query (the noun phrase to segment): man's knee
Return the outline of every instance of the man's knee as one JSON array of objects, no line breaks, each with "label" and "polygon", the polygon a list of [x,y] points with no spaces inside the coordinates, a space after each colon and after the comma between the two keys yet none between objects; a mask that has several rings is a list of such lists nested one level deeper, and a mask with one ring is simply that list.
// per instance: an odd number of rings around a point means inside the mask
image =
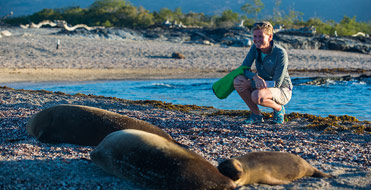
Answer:
[{"label": "man's knee", "polygon": [[239,84],[239,82],[237,78],[238,77],[234,78],[233,83],[234,87],[238,86]]},{"label": "man's knee", "polygon": [[268,98],[270,97],[265,90],[257,90],[253,92],[252,97],[252,98],[254,102],[255,103],[259,105],[261,105],[267,100],[272,98]]},{"label": "man's knee", "polygon": [[259,92],[260,91],[257,90],[253,91],[251,95],[251,99],[255,104],[259,104]]},{"label": "man's knee", "polygon": [[233,86],[234,84],[235,89],[238,89],[235,87],[238,87],[244,85],[244,80],[245,79],[241,78],[241,76],[236,76],[238,77],[235,77],[233,81]]}]

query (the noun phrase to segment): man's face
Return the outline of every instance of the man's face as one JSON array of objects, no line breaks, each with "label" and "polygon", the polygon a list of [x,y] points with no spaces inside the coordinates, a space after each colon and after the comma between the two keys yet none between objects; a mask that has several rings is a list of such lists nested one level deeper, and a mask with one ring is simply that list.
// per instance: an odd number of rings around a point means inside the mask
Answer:
[{"label": "man's face", "polygon": [[269,35],[265,34],[263,30],[259,29],[253,31],[253,40],[255,45],[258,49],[262,49],[269,48],[270,46],[270,42],[272,39],[272,35]]}]

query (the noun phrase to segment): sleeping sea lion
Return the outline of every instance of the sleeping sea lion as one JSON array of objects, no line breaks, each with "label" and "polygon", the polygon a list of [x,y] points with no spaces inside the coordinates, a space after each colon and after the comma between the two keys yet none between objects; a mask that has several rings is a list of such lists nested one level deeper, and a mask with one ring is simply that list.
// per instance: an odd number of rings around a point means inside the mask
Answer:
[{"label": "sleeping sea lion", "polygon": [[181,189],[188,190],[192,189],[207,190],[234,189],[235,185],[232,180],[224,176],[218,171],[216,167],[199,155],[155,134],[132,129],[127,129],[114,132],[108,135],[90,154],[91,160],[105,171],[116,176],[130,181],[135,184],[151,189]]},{"label": "sleeping sea lion", "polygon": [[287,184],[296,179],[301,178],[305,176],[320,177],[331,177],[331,175],[322,172],[312,166],[302,158],[296,155],[290,153],[278,152],[253,152],[242,156],[226,160],[220,163],[218,167],[219,171],[224,175],[232,179],[239,186],[256,183],[261,183],[273,185]]},{"label": "sleeping sea lion", "polygon": [[95,146],[99,144],[104,137],[112,132],[124,129],[136,129],[145,131],[159,135],[171,141],[173,141],[172,137],[158,127],[147,122],[98,108],[78,105],[68,105],[62,104],[45,109],[34,115],[32,117],[27,124],[27,130],[30,135],[37,137],[40,141],[50,143],[70,143],[74,144]]}]

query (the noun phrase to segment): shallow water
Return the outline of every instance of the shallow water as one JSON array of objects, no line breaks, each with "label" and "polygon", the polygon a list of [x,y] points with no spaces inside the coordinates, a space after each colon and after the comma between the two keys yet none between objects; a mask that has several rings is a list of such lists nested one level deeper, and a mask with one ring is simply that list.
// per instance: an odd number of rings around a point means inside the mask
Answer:
[{"label": "shallow water", "polygon": [[[20,89],[28,89],[37,90],[42,89],[50,91],[59,91],[70,94],[82,93],[86,94],[101,95],[109,97],[116,97],[131,100],[158,100],[178,104],[192,104],[202,106],[212,106],[216,108],[223,109],[241,110],[248,109],[236,92],[234,92],[227,98],[223,100],[216,98],[212,91],[211,86],[218,79],[173,79],[169,80],[158,80],[118,81],[100,81],[80,83],[20,83],[2,84],[10,87]],[[293,81],[294,86],[292,100],[285,106],[287,113],[293,112],[306,113],[323,116],[334,115],[349,115],[357,117],[360,120],[371,120],[371,109],[369,105],[371,101],[371,81],[368,79],[364,81],[351,81],[343,82],[329,81],[323,85],[304,85],[303,83],[310,80],[306,78],[294,78]],[[271,109],[260,107],[264,112],[271,112]]]}]

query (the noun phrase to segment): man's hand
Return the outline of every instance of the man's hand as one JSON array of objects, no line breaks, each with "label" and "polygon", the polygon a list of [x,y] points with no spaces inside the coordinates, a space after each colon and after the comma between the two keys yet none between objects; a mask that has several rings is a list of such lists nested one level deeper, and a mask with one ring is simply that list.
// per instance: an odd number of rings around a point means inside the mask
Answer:
[{"label": "man's hand", "polygon": [[256,75],[251,79],[253,79],[255,83],[255,87],[258,89],[263,89],[267,88],[267,87],[266,83],[264,79],[257,75]]}]

